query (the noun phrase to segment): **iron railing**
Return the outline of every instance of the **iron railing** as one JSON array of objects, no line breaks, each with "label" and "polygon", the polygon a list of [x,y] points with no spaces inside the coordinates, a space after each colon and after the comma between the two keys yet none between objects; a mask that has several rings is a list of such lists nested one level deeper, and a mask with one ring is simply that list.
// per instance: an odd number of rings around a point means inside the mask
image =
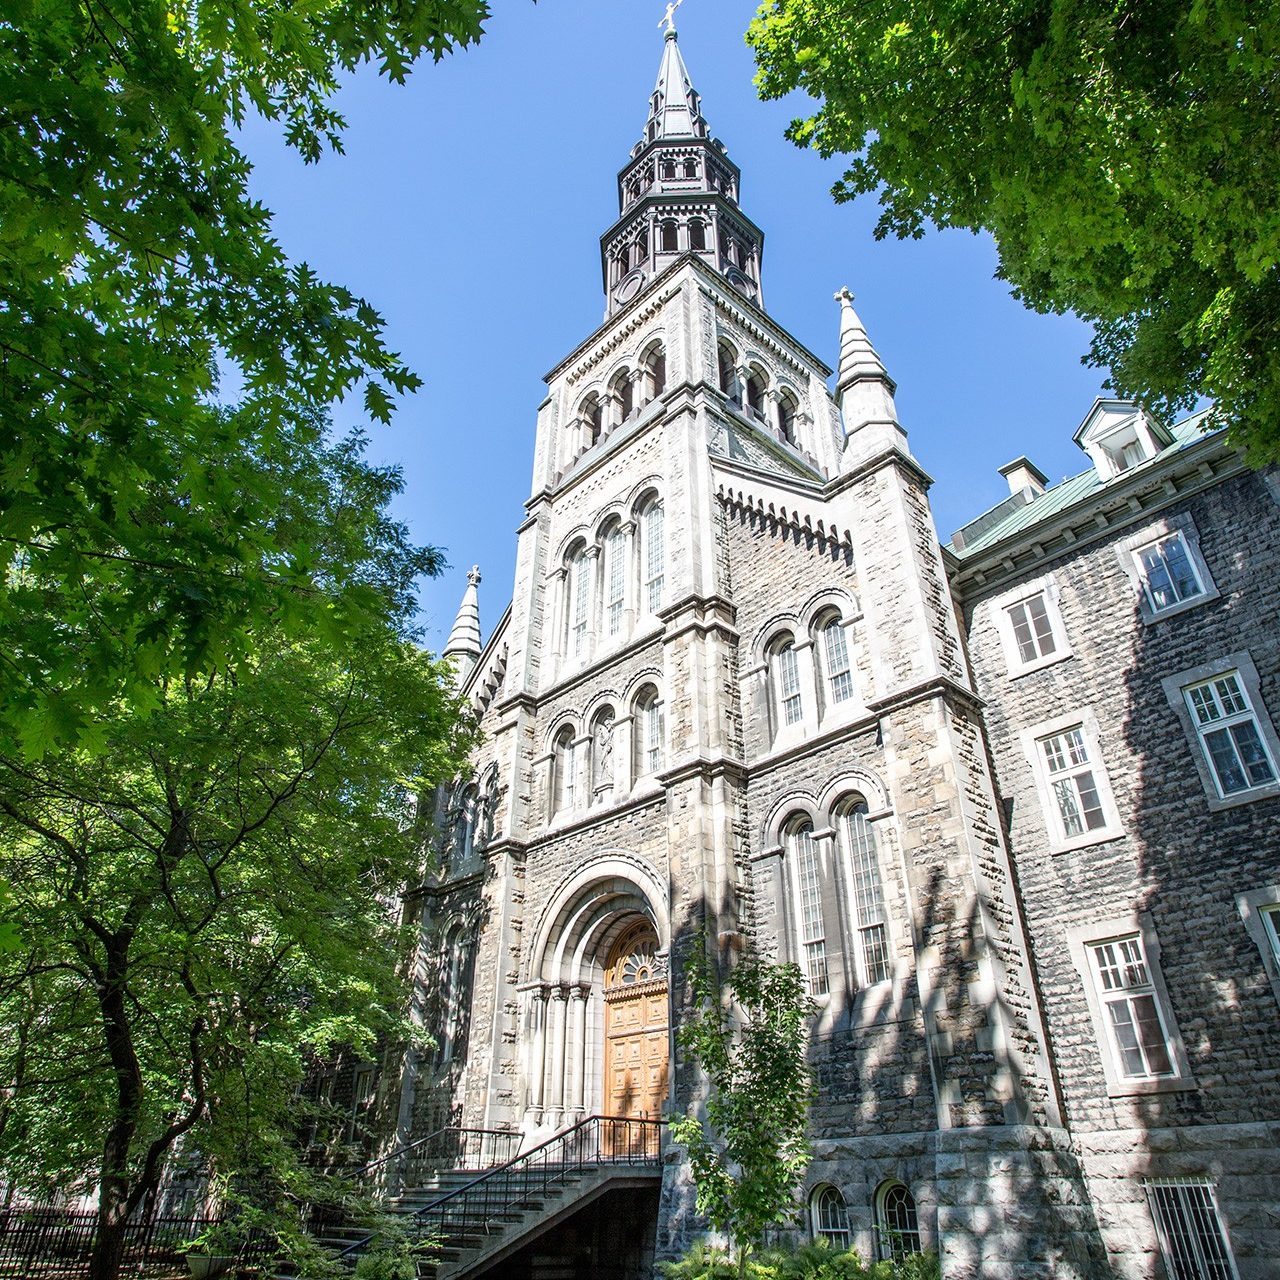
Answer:
[{"label": "iron railing", "polygon": [[[463,1186],[420,1208],[409,1219],[411,1236],[418,1241],[438,1241],[493,1234],[533,1202],[582,1175],[608,1166],[656,1166],[661,1162],[663,1122],[648,1118],[590,1116],[528,1151],[484,1173]],[[352,1263],[376,1240],[370,1235],[344,1249],[338,1257]]]},{"label": "iron railing", "polygon": [[[97,1230],[97,1212],[40,1207],[0,1210],[0,1277],[56,1276],[60,1280],[75,1280],[86,1275]],[[222,1222],[216,1218],[155,1216],[149,1219],[129,1220],[125,1230],[125,1249],[122,1273],[132,1276],[171,1276],[186,1272],[185,1246],[194,1238]],[[237,1255],[240,1262],[249,1262],[249,1253],[259,1256],[267,1251],[263,1241],[246,1247]]]},{"label": "iron railing", "polygon": [[481,1170],[507,1163],[517,1154],[522,1136],[519,1131],[449,1126],[403,1146],[365,1165],[350,1175],[354,1182],[375,1187],[390,1195],[405,1189],[423,1185],[431,1176],[447,1169]]}]

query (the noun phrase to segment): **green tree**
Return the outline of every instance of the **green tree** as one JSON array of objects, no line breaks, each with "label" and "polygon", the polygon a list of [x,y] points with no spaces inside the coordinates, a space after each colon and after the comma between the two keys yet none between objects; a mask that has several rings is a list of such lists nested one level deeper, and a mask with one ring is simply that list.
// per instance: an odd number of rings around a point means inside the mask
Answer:
[{"label": "green tree", "polygon": [[[270,213],[248,193],[249,164],[236,143],[235,129],[252,111],[276,122],[308,162],[341,145],[343,122],[330,100],[342,74],[367,61],[401,82],[421,55],[437,58],[480,37],[486,0],[185,0],[8,0],[0,17],[0,666],[0,731],[33,758],[53,744],[82,742],[97,715],[123,698],[145,708],[156,678],[208,673],[252,648],[251,632],[267,617],[289,638],[304,637],[322,625],[359,629],[363,596],[313,583],[314,548],[306,541],[278,541],[281,529],[261,519],[276,498],[270,469],[239,465],[229,473],[210,464],[226,457],[228,420],[209,411],[221,369],[229,373],[244,411],[233,422],[245,459],[277,454],[295,413],[359,393],[371,417],[386,421],[394,398],[419,382],[383,341],[381,317],[361,298],[288,261],[271,235]],[[31,627],[28,604],[13,593],[35,578],[50,602],[43,621]]]},{"label": "green tree", "polygon": [[672,1137],[686,1147],[695,1182],[697,1206],[716,1230],[727,1233],[737,1250],[739,1273],[745,1276],[750,1251],[767,1229],[794,1217],[797,1192],[810,1159],[806,1125],[814,1084],[806,1061],[807,1021],[814,1009],[798,966],[771,964],[748,952],[732,970],[721,989],[716,983],[701,948],[689,975],[697,1012],[679,1030],[680,1044],[707,1076],[710,1088],[703,1120],[695,1112],[672,1123]]},{"label": "green tree", "polygon": [[920,236],[926,226],[990,230],[999,248],[999,273],[1029,307],[1045,312],[1072,310],[1095,326],[1088,362],[1110,369],[1113,388],[1168,413],[1208,397],[1256,464],[1280,459],[1280,4],[1266,0],[889,0],[854,5],[835,0],[767,0],[750,29],[761,95],[775,98],[799,87],[821,103],[812,116],[792,122],[789,137],[826,155],[848,154],[851,163],[834,191],[838,201],[877,191],[883,208],[876,235]]},{"label": "green tree", "polygon": [[[319,594],[329,582],[360,593],[362,620],[355,638],[322,627],[306,637],[259,625],[236,662],[199,676],[156,674],[147,717],[122,705],[95,724],[93,748],[65,749],[36,758],[0,749],[0,872],[12,887],[3,922],[18,926],[22,945],[0,959],[0,1166],[15,1184],[98,1187],[98,1232],[92,1262],[92,1280],[117,1276],[126,1221],[155,1189],[164,1162],[179,1141],[199,1152],[226,1181],[285,1197],[297,1172],[289,1140],[295,1117],[293,1097],[307,1055],[346,1044],[367,1052],[377,1034],[403,1032],[402,940],[394,902],[420,870],[421,836],[406,798],[456,772],[470,744],[449,679],[412,642],[413,579],[433,562],[386,513],[400,477],[364,463],[359,439],[327,444],[320,420],[304,417],[283,421],[278,453],[257,458],[279,497],[264,536],[314,548],[310,575]],[[246,466],[234,416],[226,415],[210,468]],[[20,601],[41,618],[40,576],[31,570]]]}]

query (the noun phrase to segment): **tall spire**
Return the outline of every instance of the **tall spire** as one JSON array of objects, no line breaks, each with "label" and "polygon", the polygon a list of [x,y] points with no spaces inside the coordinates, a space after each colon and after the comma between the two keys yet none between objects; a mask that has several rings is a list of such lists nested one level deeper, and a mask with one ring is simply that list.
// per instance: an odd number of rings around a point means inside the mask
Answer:
[{"label": "tall spire", "polygon": [[468,584],[442,656],[453,663],[459,685],[463,683],[474,667],[482,651],[478,597],[478,587],[481,581],[479,566],[473,566],[467,576]]},{"label": "tall spire", "polygon": [[834,295],[841,308],[840,333],[840,353],[836,389],[846,432],[844,466],[884,447],[895,447],[907,452],[906,436],[899,424],[894,399],[896,386],[871,342],[864,326],[853,306],[854,296],[845,286]]},{"label": "tall spire", "polygon": [[645,131],[619,175],[620,218],[601,239],[603,278],[610,316],[627,307],[655,277],[686,255],[695,256],[756,306],[762,306],[760,272],[764,235],[738,208],[740,173],[720,141],[712,139],[674,30],[674,4],[670,4],[662,25],[667,27],[657,80],[650,99]]},{"label": "tall spire", "polygon": [[650,101],[650,110],[645,132],[647,141],[670,138],[706,137],[709,130],[701,114],[700,98],[695,89],[679,48],[677,34],[674,25],[666,30],[663,54],[654,91]]}]

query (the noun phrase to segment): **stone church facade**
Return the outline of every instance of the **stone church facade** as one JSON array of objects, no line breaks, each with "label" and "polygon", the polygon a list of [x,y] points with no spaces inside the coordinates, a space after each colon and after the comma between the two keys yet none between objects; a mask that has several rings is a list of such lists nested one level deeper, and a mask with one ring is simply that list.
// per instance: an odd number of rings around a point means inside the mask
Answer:
[{"label": "stone church facade", "polygon": [[[923,471],[895,411],[894,385],[843,290],[835,371],[769,319],[762,297],[763,235],[739,206],[740,172],[710,131],[671,30],[642,138],[618,177],[620,217],[601,239],[606,321],[546,377],[511,605],[482,645],[475,572],[446,650],[484,731],[471,774],[438,801],[439,866],[408,902],[420,925],[418,1013],[440,1041],[381,1082],[403,1141],[452,1123],[519,1131],[528,1146],[592,1114],[665,1115],[689,1107],[699,1083],[675,1048],[691,948],[705,946],[724,964],[747,945],[802,966],[813,1000],[813,1162],[806,1185],[807,1227],[872,1256],[915,1245],[939,1250],[946,1275],[1257,1280],[1276,1274],[1280,1237],[1280,748],[1270,715],[1280,716],[1280,487],[1193,419],[1169,430],[1129,403],[1098,401],[1080,430],[1090,469],[1053,489],[1026,458],[1009,466],[1010,498],[940,546]],[[670,1254],[695,1228],[688,1175],[674,1151],[665,1166],[656,1249]]]}]

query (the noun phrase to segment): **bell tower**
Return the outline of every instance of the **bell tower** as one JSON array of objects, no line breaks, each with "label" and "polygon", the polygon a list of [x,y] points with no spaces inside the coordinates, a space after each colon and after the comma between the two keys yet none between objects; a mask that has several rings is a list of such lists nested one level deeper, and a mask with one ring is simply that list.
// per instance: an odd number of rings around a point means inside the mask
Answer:
[{"label": "bell tower", "polygon": [[659,274],[684,254],[692,254],[722,275],[735,290],[757,306],[762,306],[760,271],[764,233],[739,209],[740,172],[719,140],[712,138],[680,49],[673,26],[666,31],[663,55],[643,135],[618,177],[620,216],[601,239],[603,282],[607,300],[606,319],[625,307]]}]

